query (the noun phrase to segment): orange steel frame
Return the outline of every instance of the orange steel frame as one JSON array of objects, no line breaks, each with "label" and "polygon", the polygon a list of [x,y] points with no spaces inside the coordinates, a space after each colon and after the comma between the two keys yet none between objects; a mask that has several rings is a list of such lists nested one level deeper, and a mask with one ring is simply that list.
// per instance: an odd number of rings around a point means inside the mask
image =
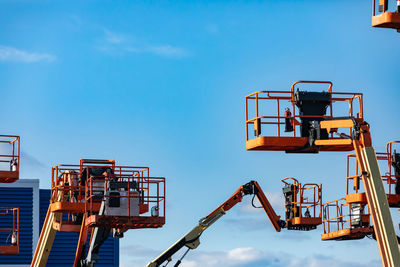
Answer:
[{"label": "orange steel frame", "polygon": [[[370,217],[369,213],[360,214],[362,222],[368,225],[368,227],[352,228],[350,224],[353,219],[359,216],[353,214],[351,210],[350,204],[346,203],[345,198],[342,198],[337,200],[331,201],[323,204],[323,233],[321,236],[321,240],[344,240],[359,239],[364,237],[373,233],[373,229],[370,225]],[[331,214],[331,209],[334,209],[334,214]]]},{"label": "orange steel frame", "polygon": [[[358,119],[363,120],[363,108],[362,93],[332,92],[332,82],[328,81],[297,81],[292,84],[290,91],[259,91],[246,96],[246,144],[248,150],[274,150],[278,151],[294,149],[304,146],[307,142],[308,138],[299,136],[296,127],[300,125],[299,119],[307,117],[318,117],[328,119],[334,118],[333,109],[333,103],[338,102],[348,102],[349,106],[348,112],[348,116],[356,117]],[[297,114],[297,108],[294,101],[295,91],[295,86],[300,84],[316,84],[329,85],[327,90],[332,96],[329,108],[329,115],[323,116],[302,116]],[[277,135],[267,136],[262,134],[253,138],[249,138],[249,125],[256,125],[259,119],[260,126],[267,125],[276,125]],[[282,135],[282,128],[285,118],[281,113],[281,108],[285,107],[281,101],[286,101],[290,102],[292,116],[290,117],[293,128],[292,136]],[[276,102],[276,116],[266,116],[260,113],[260,106],[268,104],[270,102]],[[350,151],[354,149],[351,142],[346,146],[327,146],[321,147],[321,151]],[[255,101],[255,117],[249,118],[249,101]],[[355,100],[358,101],[358,113],[354,115],[355,104]],[[340,139],[333,137],[332,133],[329,138],[334,139]]]},{"label": "orange steel frame", "polygon": [[[98,198],[110,198],[110,189],[107,184],[107,179],[101,179],[101,180],[91,177],[87,180],[85,204],[85,214],[87,215],[86,226],[94,226],[106,227],[111,226],[125,231],[129,229],[150,228],[157,228],[162,226],[165,222],[165,195],[161,192],[165,192],[165,179],[157,177],[145,177],[141,176],[129,177],[127,174],[118,176],[119,181],[128,182],[128,196],[119,196],[120,199],[127,198],[128,208],[127,218],[121,218],[117,216],[97,215],[98,211],[97,205],[98,203]],[[142,214],[148,211],[150,205],[154,205],[161,212],[161,216],[135,216],[129,212],[131,212],[131,204],[129,200],[133,198],[137,198],[141,199],[141,196],[134,196],[130,191],[130,185],[132,181],[137,181],[139,192],[145,192],[146,196],[143,196],[143,203],[139,204],[141,208],[141,214]],[[156,193],[155,195],[150,195],[150,185],[154,185]],[[104,190],[104,193],[100,195],[94,191]],[[163,207],[158,206],[162,201]]]},{"label": "orange steel frame", "polygon": [[[367,203],[365,192],[363,192],[359,182],[361,178],[361,175],[357,161],[353,169],[351,162],[356,160],[356,153],[352,153],[347,155],[347,166],[346,189],[346,199],[347,203]],[[393,145],[400,142],[400,141],[389,141],[386,146],[386,152],[376,152],[377,157],[378,161],[384,161],[387,165],[387,172],[381,172],[382,181],[387,185],[386,191],[387,195],[388,202],[391,207],[400,207],[400,195],[395,193],[393,190],[393,187],[396,183],[396,178],[399,177],[395,175],[391,164],[392,162],[391,156],[393,151]],[[352,181],[353,187],[350,186]]]},{"label": "orange steel frame", "polygon": [[9,135],[0,135],[0,144],[8,144],[12,146],[12,152],[7,154],[1,154],[0,157],[0,163],[3,164],[8,163],[8,164],[7,168],[11,162],[11,160],[16,160],[17,162],[17,170],[15,171],[11,171],[10,169],[4,170],[5,169],[0,169],[0,183],[11,183],[17,181],[19,178],[20,153],[20,138],[19,136]]},{"label": "orange steel frame", "polygon": [[[264,210],[276,231],[279,232],[281,231],[281,225],[279,224],[280,216],[277,215],[274,210],[264,193],[257,181],[251,181],[255,188],[256,192],[254,192],[261,204]],[[222,211],[224,213],[229,210],[238,203],[242,201],[244,194],[244,186],[240,186],[235,192],[232,196],[204,218],[202,221],[207,221],[211,220],[213,222],[218,218]]]},{"label": "orange steel frame", "polygon": [[[328,116],[325,116],[331,120],[322,120],[319,124],[321,129],[326,129],[332,136],[327,139],[314,140],[313,145],[318,146],[321,151],[350,151],[354,149],[361,175],[371,216],[383,266],[395,266],[399,264],[400,260],[398,246],[391,216],[381,177],[375,152],[372,146],[371,136],[369,126],[364,120],[363,116],[362,101],[362,94],[352,92],[351,97],[343,97],[342,100],[349,101],[350,107],[350,118],[335,118],[332,113]],[[246,97],[246,121],[247,141],[246,145],[248,150],[284,151],[290,149],[287,144],[296,139],[294,131],[292,139],[288,142],[284,140],[289,137],[280,136],[279,128],[281,116],[261,116],[258,112],[258,102],[260,98],[257,94],[264,93],[269,93],[261,91]],[[272,137],[269,141],[273,142],[275,147],[268,144],[258,136],[255,140],[249,140],[248,133],[248,124],[254,124],[256,119],[260,119],[265,117],[276,120],[269,123],[278,125],[278,136]],[[256,117],[252,119],[248,119],[248,106],[247,102],[250,97],[256,100]],[[273,97],[269,94],[261,99],[285,99],[291,101],[294,108],[293,101],[294,87],[298,82],[292,84],[292,89],[289,96],[285,97],[279,96]],[[357,98],[359,101],[359,112],[356,117],[352,114],[353,106],[352,101]],[[339,128],[348,128],[350,133],[348,136],[338,133]],[[295,125],[296,114],[294,109],[291,123]],[[341,138],[331,138],[334,133],[338,134]],[[321,82],[323,83],[332,84],[331,82]],[[351,134],[353,129],[356,135]],[[312,83],[322,83],[320,82],[309,82]],[[327,91],[331,91],[330,87]]]},{"label": "orange steel frame", "polygon": [[[79,165],[58,165],[52,168],[51,197],[50,207],[52,212],[59,212],[67,214],[67,219],[61,219],[61,221],[56,223],[55,228],[60,231],[71,232],[79,232],[82,227],[71,222],[72,214],[89,214],[94,216],[88,216],[87,221],[91,227],[99,223],[97,219],[106,220],[93,214],[98,212],[101,204],[92,200],[93,190],[97,188],[90,177],[86,177],[86,186],[66,184],[68,179],[71,175],[80,176],[84,167],[98,167],[101,165],[95,165],[81,164]],[[149,217],[141,217],[131,219],[122,223],[121,227],[130,229],[137,228],[161,227],[165,222],[165,178],[157,177],[149,177],[149,167],[142,167],[120,166],[110,165],[116,175],[121,180],[136,181],[140,190],[145,193],[142,197],[144,201],[139,204],[140,214],[143,214],[149,211],[149,204],[155,204],[159,209],[160,214],[157,219]],[[150,186],[156,185],[156,195],[150,195]],[[106,179],[100,182],[106,190]],[[56,199],[61,195],[61,200]],[[114,218],[112,223],[117,223]],[[134,196],[127,195],[132,199]],[[151,222],[146,224],[146,220]],[[70,196],[74,195],[75,199]]]},{"label": "orange steel frame", "polygon": [[[124,232],[129,229],[152,228],[162,227],[165,223],[165,178],[161,177],[149,177],[149,167],[115,166],[115,161],[109,161],[107,165],[99,163],[85,163],[85,160],[81,160],[80,165],[58,165],[52,168],[51,195],[51,199],[50,208],[51,212],[67,213],[66,220],[61,219],[53,225],[56,230],[68,232],[79,232],[80,236],[78,241],[75,259],[73,266],[78,266],[88,237],[95,227],[100,227],[117,228],[120,232]],[[116,216],[98,215],[101,202],[94,200],[96,199],[109,197],[109,189],[107,185],[108,179],[104,177],[90,177],[88,172],[85,185],[71,185],[69,180],[74,176],[81,177],[84,168],[90,168],[92,167],[110,167],[119,181],[128,182],[129,187],[131,182],[135,181],[138,186],[137,191],[144,193],[141,196],[131,195],[128,188],[128,194],[126,197],[128,200],[128,216]],[[129,199],[139,197],[139,216],[132,216],[130,213],[130,203]],[[142,214],[149,212],[149,205],[153,205],[158,208],[159,216],[140,216]],[[72,215],[83,214],[82,225],[76,225],[72,220]],[[103,191],[101,195],[97,193]]]},{"label": "orange steel frame", "polygon": [[[294,185],[294,202],[285,203],[285,212],[289,207],[289,205],[293,204],[295,209],[299,208],[299,216],[289,220],[292,225],[318,225],[322,223],[321,215],[322,213],[322,184],[316,184],[308,183],[302,185],[298,180],[292,177],[287,177],[280,180],[286,185]],[[303,210],[311,210],[310,217],[303,216]],[[306,198],[310,196],[306,193],[312,191],[312,196],[311,200]],[[293,212],[296,214],[297,209]]]},{"label": "orange steel frame", "polygon": [[388,1],[384,0],[379,0],[379,5],[383,4],[382,5],[383,11],[379,14],[376,13],[376,2],[377,1],[373,0],[372,26],[375,27],[385,28],[389,28],[396,29],[399,33],[400,31],[400,13],[396,12],[387,12],[388,6]]},{"label": "orange steel frame", "polygon": [[0,232],[10,233],[10,236],[12,233],[16,233],[16,244],[14,245],[4,245],[0,246],[0,255],[14,255],[19,253],[19,208],[16,207],[12,208],[7,208],[3,207],[5,208],[0,208],[0,216],[8,216],[6,215],[12,216],[12,227],[10,228],[4,228],[0,229]]}]

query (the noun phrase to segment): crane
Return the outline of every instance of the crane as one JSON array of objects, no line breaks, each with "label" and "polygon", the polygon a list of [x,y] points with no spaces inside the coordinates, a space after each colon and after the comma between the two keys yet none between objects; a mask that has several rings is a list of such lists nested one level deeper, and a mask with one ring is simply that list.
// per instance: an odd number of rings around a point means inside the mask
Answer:
[{"label": "crane", "polygon": [[[263,208],[274,228],[279,233],[283,227],[292,230],[310,230],[315,229],[315,225],[321,224],[321,217],[312,217],[316,213],[310,214],[308,209],[320,205],[321,201],[321,187],[318,185],[307,185],[303,186],[294,178],[288,177],[281,180],[285,183],[283,190],[285,197],[285,220],[281,220],[281,217],[277,215],[257,181],[251,181],[239,187],[235,193],[208,215],[200,220],[198,225],[178,240],[175,243],[147,265],[146,267],[157,267],[166,262],[165,266],[172,261],[171,257],[183,247],[187,247],[187,249],[179,260],[176,262],[175,267],[179,266],[183,259],[189,251],[197,248],[200,244],[200,237],[202,233],[223,216],[229,210],[237,204],[242,201],[243,197],[247,195],[252,195],[258,199],[261,205],[259,208]],[[315,202],[302,203],[304,199],[302,194],[306,190],[315,190],[317,187],[318,196]],[[302,207],[306,208],[309,215],[303,216],[300,211]],[[293,179],[294,183],[288,182]],[[253,207],[257,207],[252,202]]]}]

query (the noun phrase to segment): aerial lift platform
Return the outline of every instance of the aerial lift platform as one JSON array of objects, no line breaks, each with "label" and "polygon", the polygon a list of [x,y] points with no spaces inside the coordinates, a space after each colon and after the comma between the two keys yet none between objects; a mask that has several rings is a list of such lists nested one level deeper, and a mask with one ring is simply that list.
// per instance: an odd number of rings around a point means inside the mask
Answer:
[{"label": "aerial lift platform", "polygon": [[[371,135],[369,126],[363,117],[362,93],[336,93],[332,91],[332,81],[297,81],[291,87],[291,91],[259,91],[246,97],[246,146],[248,150],[283,151],[290,153],[317,153],[321,151],[354,151],[360,171],[369,210],[383,265],[392,267],[400,266],[400,253],[387,198],[379,169],[377,157],[372,145]],[[295,86],[311,84],[329,85],[327,91],[311,92],[300,90],[295,91]],[[347,115],[335,115],[333,105],[343,101],[348,103]],[[273,126],[277,127],[277,134],[262,135],[265,131],[264,126]],[[292,110],[287,110],[282,117],[282,101],[287,101],[291,104]],[[255,138],[249,138],[249,125],[253,125]],[[250,117],[250,100],[255,108],[254,117]],[[275,116],[271,116],[271,102],[276,108]],[[354,102],[358,101],[358,110]],[[260,112],[266,110],[266,114]],[[340,132],[344,130],[348,132]]]},{"label": "aerial lift platform", "polygon": [[323,233],[321,236],[322,241],[333,240],[339,241],[346,240],[352,240],[361,239],[366,236],[373,235],[374,231],[370,221],[370,215],[368,212],[367,204],[353,203],[346,203],[346,198],[342,198],[337,200],[331,201],[323,204]]},{"label": "aerial lift platform", "polygon": [[[283,191],[285,198],[285,220],[281,220],[281,217],[277,215],[257,181],[251,181],[239,187],[234,194],[208,215],[200,220],[197,226],[196,226],[155,259],[148,264],[147,267],[167,266],[172,260],[172,256],[185,246],[187,249],[174,266],[179,266],[184,258],[190,250],[196,249],[200,244],[200,237],[204,231],[224,215],[229,210],[241,201],[245,195],[253,195],[252,205],[256,208],[263,208],[274,228],[279,233],[283,227],[289,230],[304,230],[306,231],[316,229],[317,225],[322,223],[321,216],[322,190],[321,185],[313,184],[306,184],[302,186],[296,178],[288,177],[281,180],[284,184]],[[259,207],[255,206],[254,201],[256,196],[262,206]]]},{"label": "aerial lift platform", "polygon": [[0,157],[0,183],[13,183],[19,179],[19,172],[20,150],[20,137],[12,135],[0,135],[0,144],[2,147],[2,151]]},{"label": "aerial lift platform", "polygon": [[[296,81],[291,87],[290,91],[258,91],[246,96],[246,150],[276,151],[284,151],[288,153],[317,153],[320,151],[352,151],[354,148],[351,140],[342,138],[326,131],[322,130],[318,133],[321,137],[330,141],[329,143],[322,145],[318,144],[317,132],[315,131],[311,122],[319,122],[323,120],[331,120],[335,118],[334,109],[335,104],[339,105],[343,103],[348,104],[348,111],[340,116],[353,117],[359,121],[363,121],[362,93],[354,93],[332,92],[332,82],[326,81]],[[295,87],[304,84],[321,84],[327,86],[327,90],[320,93],[301,91],[295,91]],[[290,116],[284,113],[284,107],[290,107]],[[251,137],[251,126],[253,126],[254,132],[254,138]],[[291,132],[288,128],[294,129]],[[348,135],[352,134],[349,130]]]},{"label": "aerial lift platform", "polygon": [[304,230],[306,231],[315,229],[318,225],[322,224],[322,184],[310,184],[310,183],[302,185],[298,180],[292,177],[288,177],[281,180],[284,183],[283,192],[285,200],[285,216],[286,228],[289,230]]},{"label": "aerial lift platform", "polygon": [[[377,159],[383,174],[382,176],[382,180],[384,184],[389,207],[394,208],[400,208],[400,154],[394,148],[395,145],[400,143],[399,141],[389,141],[386,146],[386,152],[376,152]],[[361,173],[356,161],[356,153],[352,153],[347,155],[346,200],[347,203],[362,204],[367,204],[367,200],[366,193],[364,192],[362,184],[360,184],[361,178]]]},{"label": "aerial lift platform", "polygon": [[[387,0],[379,0],[377,5],[375,0],[373,0],[373,7],[372,26],[374,27],[383,28],[387,28],[396,29],[398,33],[399,31],[400,33],[400,2],[391,0],[390,3],[394,4],[396,5],[391,8],[395,8],[395,12],[388,12],[389,8],[389,1]],[[378,5],[378,12],[376,12],[376,8]]]},{"label": "aerial lift platform", "polygon": [[0,235],[2,239],[0,245],[0,255],[14,255],[19,253],[19,208],[15,207],[13,208],[9,208],[3,207],[5,208],[0,208],[0,217],[2,221],[7,223],[11,227],[5,228],[0,228]]},{"label": "aerial lift platform", "polygon": [[[0,183],[13,183],[19,179],[20,146],[20,137],[13,135],[0,135],[0,149],[1,153],[0,158]],[[19,253],[19,207],[0,207],[0,219],[10,226],[9,228],[0,229],[0,235],[3,240],[0,243],[0,255],[14,255]]]},{"label": "aerial lift platform", "polygon": [[100,247],[112,232],[114,238],[122,238],[124,232],[130,229],[153,228],[162,227],[165,223],[165,178],[159,177],[150,177],[148,167],[116,166],[114,160],[81,159],[79,165],[58,165],[52,168],[51,197],[50,204],[35,252],[31,266],[45,266],[57,231],[70,232],[79,232],[79,237],[73,267],[93,266],[98,260]]}]

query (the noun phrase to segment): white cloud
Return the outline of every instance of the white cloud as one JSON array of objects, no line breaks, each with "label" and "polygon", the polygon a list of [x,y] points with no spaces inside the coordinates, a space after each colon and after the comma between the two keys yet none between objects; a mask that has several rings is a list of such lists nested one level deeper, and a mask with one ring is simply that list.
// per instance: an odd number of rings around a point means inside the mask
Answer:
[{"label": "white cloud", "polygon": [[121,44],[129,41],[130,38],[126,35],[113,32],[110,31],[106,29],[104,29],[105,36],[105,40],[107,43],[114,44]]},{"label": "white cloud", "polygon": [[[221,266],[230,267],[285,267],[301,267],[305,266],[316,267],[322,266],[337,267],[343,267],[347,266],[358,267],[377,267],[382,265],[378,260],[367,262],[359,262],[361,261],[353,262],[346,261],[338,258],[316,254],[308,257],[297,257],[285,252],[278,252],[265,251],[250,247],[243,248],[237,248],[227,251],[212,251],[204,252],[199,250],[191,251],[188,255],[182,262],[181,267],[217,267]],[[146,262],[137,258],[133,258],[121,257],[121,266],[145,266]],[[172,267],[181,254],[177,253],[170,264]]]},{"label": "white cloud", "polygon": [[246,247],[248,248],[237,248],[230,251],[228,251],[227,256],[230,261],[241,262],[245,262],[254,261],[260,258],[261,256],[261,251],[254,249],[250,247]]},{"label": "white cloud", "polygon": [[[278,212],[278,211],[283,210],[284,206],[284,198],[282,193],[280,192],[265,192],[265,194],[272,207]],[[239,213],[245,214],[264,213],[264,210],[261,208],[254,208],[252,204],[252,197],[248,197],[243,199],[243,204],[242,202],[239,209]],[[254,199],[254,204],[256,207],[260,207],[261,205],[256,196]]]},{"label": "white cloud", "polygon": [[0,61],[20,62],[27,63],[31,63],[43,61],[46,62],[53,62],[56,58],[54,55],[46,53],[37,53],[29,52],[11,47],[5,46],[0,46]]},{"label": "white cloud", "polygon": [[147,49],[148,51],[157,55],[160,55],[168,57],[183,57],[188,55],[188,52],[184,49],[178,47],[174,47],[170,45],[161,45],[159,46],[151,46],[147,47]]},{"label": "white cloud", "polygon": [[188,56],[190,54],[186,49],[168,44],[160,44],[154,45],[136,41],[132,36],[125,34],[113,32],[107,29],[103,29],[104,33],[104,37],[101,42],[101,45],[98,46],[99,50],[107,52],[120,53],[124,53],[151,54],[171,58],[180,58]]}]

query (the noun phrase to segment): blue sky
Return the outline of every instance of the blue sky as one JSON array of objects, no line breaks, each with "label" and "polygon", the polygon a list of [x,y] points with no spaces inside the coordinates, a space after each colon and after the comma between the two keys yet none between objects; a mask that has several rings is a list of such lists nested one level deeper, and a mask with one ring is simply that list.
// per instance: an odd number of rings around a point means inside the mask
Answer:
[{"label": "blue sky", "polygon": [[[224,1],[132,2],[89,1],[84,3],[67,1],[1,1],[0,60],[0,88],[2,123],[2,134],[21,134],[23,157],[21,168],[22,178],[39,178],[43,188],[49,188],[51,166],[63,163],[78,163],[80,158],[114,158],[119,164],[149,166],[152,175],[167,177],[167,224],[161,230],[131,230],[121,242],[121,266],[142,266],[191,228],[241,185],[252,179],[258,180],[282,215],[281,179],[291,175],[307,182],[323,183],[324,202],[342,197],[345,193],[345,153],[329,153],[314,155],[289,155],[277,152],[249,152],[245,150],[244,96],[256,90],[287,90],[295,80],[332,80],[336,91],[359,91],[364,93],[365,117],[370,124],[376,150],[383,150],[387,141],[399,138],[398,107],[400,77],[398,73],[400,35],[393,30],[371,28],[371,4],[367,1],[344,1]],[[354,262],[358,266],[379,266],[379,253],[375,242],[371,240],[348,242],[320,242],[321,229],[306,233],[289,232],[275,233],[263,213],[249,211],[247,201],[232,210],[202,236],[201,245],[196,251],[191,252],[182,266],[241,266],[347,266]]]}]

